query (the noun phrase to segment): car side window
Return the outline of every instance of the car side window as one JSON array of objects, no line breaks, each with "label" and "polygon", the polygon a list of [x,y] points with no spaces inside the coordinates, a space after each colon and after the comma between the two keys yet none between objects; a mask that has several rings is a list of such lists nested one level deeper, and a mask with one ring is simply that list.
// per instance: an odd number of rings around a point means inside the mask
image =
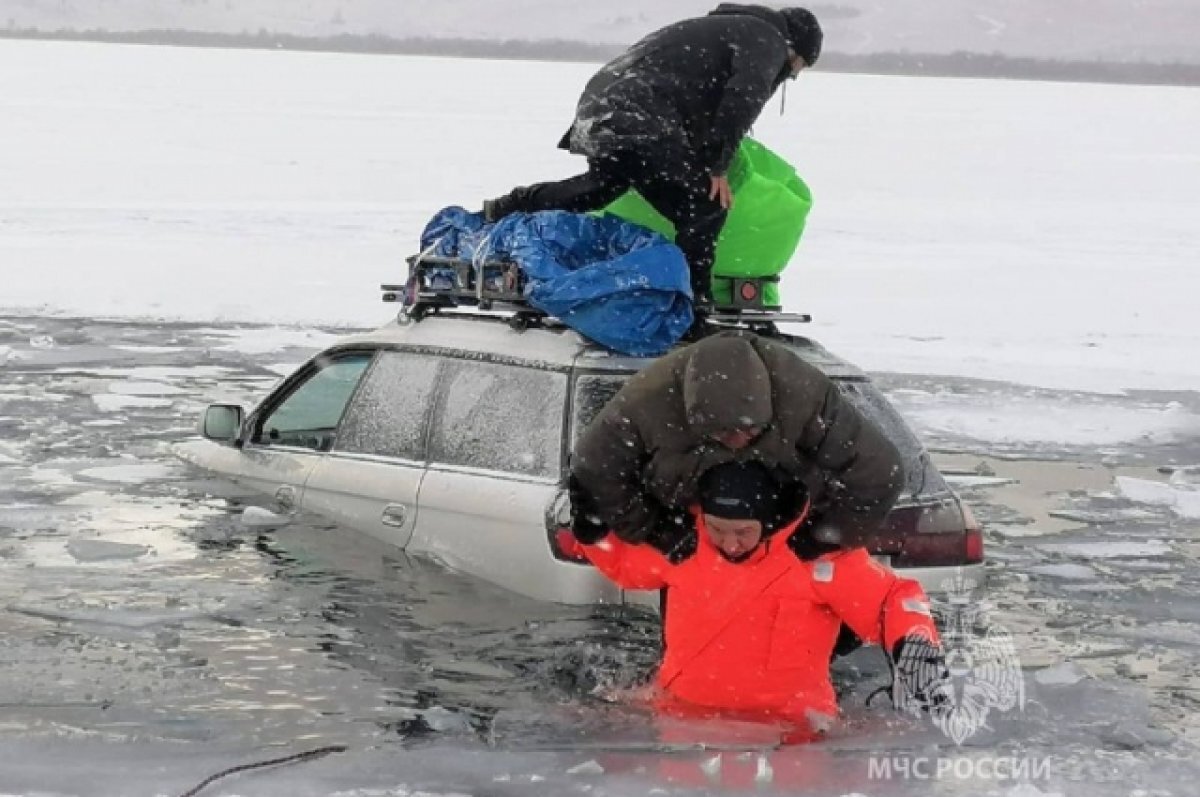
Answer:
[{"label": "car side window", "polygon": [[308,448],[319,451],[327,451],[332,447],[338,425],[348,402],[373,356],[369,353],[357,353],[325,361],[318,370],[296,388],[262,420],[253,442],[265,445]]},{"label": "car side window", "polygon": [[424,462],[428,420],[432,407],[432,396],[440,360],[430,356],[406,352],[385,351],[381,353],[347,410],[336,440],[335,450],[405,459]]},{"label": "car side window", "polygon": [[567,374],[525,367],[473,361],[457,361],[448,365],[430,438],[430,460],[434,462],[552,478],[559,477],[563,419],[567,382]]},{"label": "car side window", "polygon": [[576,443],[582,433],[616,394],[628,379],[627,375],[603,374],[605,375],[581,375],[576,380],[573,401],[572,444]]}]

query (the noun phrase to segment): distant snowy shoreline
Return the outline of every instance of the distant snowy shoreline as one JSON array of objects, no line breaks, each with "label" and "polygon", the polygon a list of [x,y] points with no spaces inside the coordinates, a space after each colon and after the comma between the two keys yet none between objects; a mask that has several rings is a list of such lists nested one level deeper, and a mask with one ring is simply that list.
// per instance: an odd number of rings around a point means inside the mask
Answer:
[{"label": "distant snowy shoreline", "polygon": [[[491,39],[439,37],[396,38],[380,35],[342,34],[331,36],[304,36],[260,30],[255,33],[229,33],[168,29],[153,29],[130,31],[12,28],[0,31],[0,38],[180,46],[401,55],[425,55],[474,58],[602,63],[620,52],[625,46],[561,39]],[[832,51],[823,54],[820,69],[828,72],[912,76],[1050,80],[1075,82],[1157,85],[1200,85],[1200,64],[1079,60],[1055,60],[961,51],[947,54],[900,52],[849,54]]]}]

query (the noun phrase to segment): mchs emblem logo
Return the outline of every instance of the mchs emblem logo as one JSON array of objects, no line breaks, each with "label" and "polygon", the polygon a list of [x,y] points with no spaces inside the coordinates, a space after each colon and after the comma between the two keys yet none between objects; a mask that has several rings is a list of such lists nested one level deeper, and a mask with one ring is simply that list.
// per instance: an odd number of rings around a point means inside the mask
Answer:
[{"label": "mchs emblem logo", "polygon": [[[985,607],[971,599],[974,582],[958,580],[948,592],[946,601],[937,603],[933,610],[941,636],[942,650],[926,642],[912,640],[904,645],[895,664],[896,672],[906,672],[917,676],[905,679],[897,678],[892,690],[896,709],[919,716],[925,708],[938,728],[958,745],[984,727],[992,709],[1002,713],[1023,707],[1025,699],[1024,683],[1019,661],[1011,635],[1002,627],[982,621]],[[915,691],[913,684],[926,685],[922,692]]]}]

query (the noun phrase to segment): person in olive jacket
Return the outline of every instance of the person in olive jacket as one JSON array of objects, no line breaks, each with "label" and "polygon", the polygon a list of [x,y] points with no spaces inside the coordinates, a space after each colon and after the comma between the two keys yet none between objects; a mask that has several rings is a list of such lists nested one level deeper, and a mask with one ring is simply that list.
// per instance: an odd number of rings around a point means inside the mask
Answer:
[{"label": "person in olive jacket", "polygon": [[578,541],[590,544],[611,531],[626,542],[649,543],[668,554],[685,535],[686,509],[696,501],[699,476],[717,464],[757,460],[767,466],[781,484],[792,485],[797,496],[813,502],[808,535],[816,546],[853,547],[860,545],[880,526],[902,489],[904,477],[900,454],[878,426],[844,397],[831,379],[783,345],[749,332],[731,331],[710,336],[663,356],[632,377],[584,430],[574,449],[569,480],[573,530]]},{"label": "person in olive jacket", "polygon": [[738,146],[779,86],[818,60],[824,36],[815,15],[803,8],[770,9],[764,6],[725,3],[703,17],[683,20],[652,33],[601,69],[589,80],[577,105],[575,121],[558,146],[588,158],[588,171],[567,179],[516,188],[508,194],[482,203],[485,221],[494,222],[514,212],[557,210],[582,212],[600,209],[633,187],[676,228],[676,241],[689,265],[695,304],[700,311],[711,306],[710,277],[716,241],[733,199],[727,175]]}]

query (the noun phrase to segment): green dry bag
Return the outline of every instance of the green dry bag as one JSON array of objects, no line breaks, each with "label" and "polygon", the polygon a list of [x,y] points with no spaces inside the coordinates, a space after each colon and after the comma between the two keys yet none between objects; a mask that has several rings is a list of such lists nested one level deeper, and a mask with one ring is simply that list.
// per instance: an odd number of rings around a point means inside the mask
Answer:
[{"label": "green dry bag", "polygon": [[[717,304],[729,304],[731,282],[720,277],[767,277],[779,275],[789,262],[799,243],[812,202],[811,191],[789,163],[762,144],[749,138],[744,138],[731,165],[729,177],[735,200],[718,240],[714,267],[713,294]],[[630,190],[602,210],[654,230],[674,240],[675,228],[635,191]],[[780,306],[778,283],[771,282],[765,286],[763,300],[767,306]]]}]

